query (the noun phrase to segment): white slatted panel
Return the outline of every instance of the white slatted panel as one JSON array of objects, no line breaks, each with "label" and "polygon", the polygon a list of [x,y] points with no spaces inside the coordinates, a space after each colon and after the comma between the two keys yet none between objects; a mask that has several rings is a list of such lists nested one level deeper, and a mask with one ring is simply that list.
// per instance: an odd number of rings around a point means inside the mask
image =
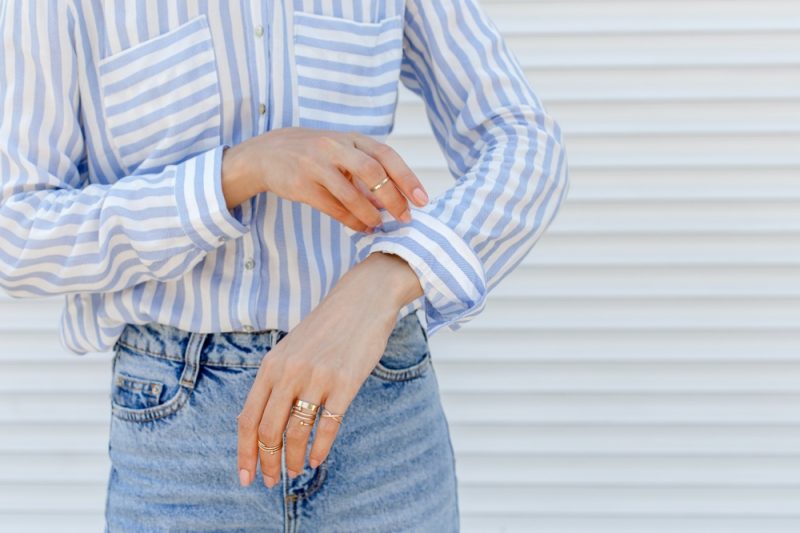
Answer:
[{"label": "white slatted panel", "polygon": [[[571,196],[547,236],[494,293],[484,313],[459,332],[441,331],[431,343],[456,449],[464,531],[568,533],[763,533],[800,531],[800,97],[800,2],[785,0],[484,0],[485,7],[508,39],[534,85],[566,132],[572,171]],[[102,531],[106,475],[108,353],[73,358],[59,350],[56,329],[60,300],[0,300],[0,531]],[[432,138],[421,103],[404,89],[396,130],[390,139],[436,194],[451,182]]]}]

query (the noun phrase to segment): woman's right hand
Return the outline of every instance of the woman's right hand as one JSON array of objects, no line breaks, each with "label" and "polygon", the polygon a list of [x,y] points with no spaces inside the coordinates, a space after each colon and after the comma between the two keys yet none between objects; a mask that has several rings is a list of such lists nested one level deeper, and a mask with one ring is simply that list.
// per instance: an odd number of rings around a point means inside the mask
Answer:
[{"label": "woman's right hand", "polygon": [[[412,199],[417,206],[423,207],[429,200],[420,181],[397,153],[389,146],[359,133],[295,127],[288,127],[269,131],[226,149],[223,159],[223,186],[229,209],[258,192],[271,192],[289,200],[306,203],[336,219],[356,231],[366,231],[383,223],[378,208],[385,208],[398,220],[410,222],[410,214],[406,197]],[[368,189],[383,180],[387,175],[390,179],[374,193]],[[422,194],[414,194],[417,187]]]}]

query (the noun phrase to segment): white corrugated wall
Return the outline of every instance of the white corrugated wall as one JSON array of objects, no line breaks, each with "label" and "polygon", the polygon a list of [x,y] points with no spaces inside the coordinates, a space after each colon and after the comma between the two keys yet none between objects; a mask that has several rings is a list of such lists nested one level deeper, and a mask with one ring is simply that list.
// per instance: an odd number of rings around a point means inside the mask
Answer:
[{"label": "white corrugated wall", "polygon": [[[456,448],[464,532],[617,533],[763,533],[800,531],[800,2],[794,0],[560,0],[483,0],[485,7],[507,38],[536,88],[565,131],[570,156],[572,185],[569,199],[546,237],[494,293],[483,313],[459,332],[441,331],[430,341]],[[109,353],[74,358],[59,349],[56,327],[61,300],[14,300],[0,297],[0,531],[101,531],[106,477]],[[391,141],[436,193],[451,180],[430,134],[421,104],[404,89]]]}]

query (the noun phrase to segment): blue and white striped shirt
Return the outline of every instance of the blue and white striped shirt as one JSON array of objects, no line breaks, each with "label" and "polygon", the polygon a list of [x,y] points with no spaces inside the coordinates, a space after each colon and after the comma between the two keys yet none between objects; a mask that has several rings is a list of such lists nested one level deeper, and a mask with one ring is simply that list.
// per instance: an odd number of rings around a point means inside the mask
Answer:
[{"label": "blue and white striped shirt", "polygon": [[[79,354],[110,349],[127,323],[159,322],[194,331],[211,332],[294,328],[351,266],[378,250],[405,258],[421,280],[424,295],[402,308],[397,318],[420,309],[429,336],[445,325],[454,330],[484,310],[487,294],[522,260],[553,219],[567,191],[567,168],[560,128],[544,110],[507,45],[476,0],[267,0],[261,1],[169,0],[6,0],[0,14],[3,49],[0,66],[0,283],[13,297],[65,296],[59,336],[65,348]],[[383,141],[393,129],[399,82],[422,99],[436,139],[447,160],[454,185],[422,208],[411,205],[413,221],[405,225],[382,209],[384,226],[373,234],[356,232],[310,206],[265,192],[228,211],[220,185],[222,149],[274,128],[295,126],[358,131]]]}]

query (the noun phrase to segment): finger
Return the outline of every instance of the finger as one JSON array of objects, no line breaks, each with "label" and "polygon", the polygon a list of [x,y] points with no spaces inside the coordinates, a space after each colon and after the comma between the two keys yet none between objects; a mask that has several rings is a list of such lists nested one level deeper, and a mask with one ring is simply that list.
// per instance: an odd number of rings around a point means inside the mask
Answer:
[{"label": "finger", "polygon": [[[312,416],[309,410],[304,408],[301,415],[290,412],[289,420],[286,429],[286,465],[289,476],[293,478],[303,470],[309,436],[316,419],[316,414]],[[321,391],[314,392],[310,389],[306,389],[297,399],[303,400],[318,405],[320,404]],[[308,412],[308,417],[299,418]]]},{"label": "finger", "polygon": [[355,179],[350,172],[346,170],[341,171],[378,210],[383,209],[386,207],[375,194],[371,191],[369,189],[363,181],[359,179]]},{"label": "finger", "polygon": [[[417,176],[410,168],[396,151],[388,145],[365,135],[355,134],[354,139],[356,147],[381,163],[399,190],[419,207],[426,205],[428,201],[428,195],[423,185]],[[419,187],[422,196],[418,197],[414,192]]]},{"label": "finger", "polygon": [[240,482],[243,486],[249,485],[255,477],[258,459],[257,446],[257,433],[262,414],[271,390],[270,382],[272,363],[265,357],[259,369],[253,384],[248,394],[244,405],[237,418],[237,464],[239,472]]},{"label": "finger", "polygon": [[322,171],[318,176],[318,181],[354,215],[366,225],[372,227],[382,224],[382,219],[380,213],[376,207],[369,202],[350,180],[345,177],[339,169],[335,167],[331,167],[330,171]]},{"label": "finger", "polygon": [[346,148],[337,156],[340,164],[346,168],[351,174],[366,185],[368,190],[388,177],[390,179],[376,190],[372,192],[395,218],[407,222],[403,215],[408,209],[408,204],[406,199],[397,188],[387,171],[379,161],[354,146],[350,149]]},{"label": "finger", "polygon": [[[281,384],[276,384],[271,393],[258,428],[258,440],[269,446],[276,446],[283,442],[283,434],[286,427],[289,411],[295,396],[294,391]],[[259,455],[262,473],[264,477],[264,484],[271,489],[278,481],[281,475],[281,453],[272,454],[259,448]]]},{"label": "finger", "polygon": [[370,228],[356,217],[346,208],[324,187],[318,184],[314,184],[315,189],[313,207],[323,212],[329,216],[339,221],[348,227],[356,231],[365,232]]},{"label": "finger", "polygon": [[326,409],[334,414],[344,414],[352,399],[337,389],[325,399],[324,406],[321,406],[313,443],[309,455],[309,463],[312,468],[315,468],[326,459],[345,417],[340,417],[342,422],[336,421],[338,420],[324,415]]}]

